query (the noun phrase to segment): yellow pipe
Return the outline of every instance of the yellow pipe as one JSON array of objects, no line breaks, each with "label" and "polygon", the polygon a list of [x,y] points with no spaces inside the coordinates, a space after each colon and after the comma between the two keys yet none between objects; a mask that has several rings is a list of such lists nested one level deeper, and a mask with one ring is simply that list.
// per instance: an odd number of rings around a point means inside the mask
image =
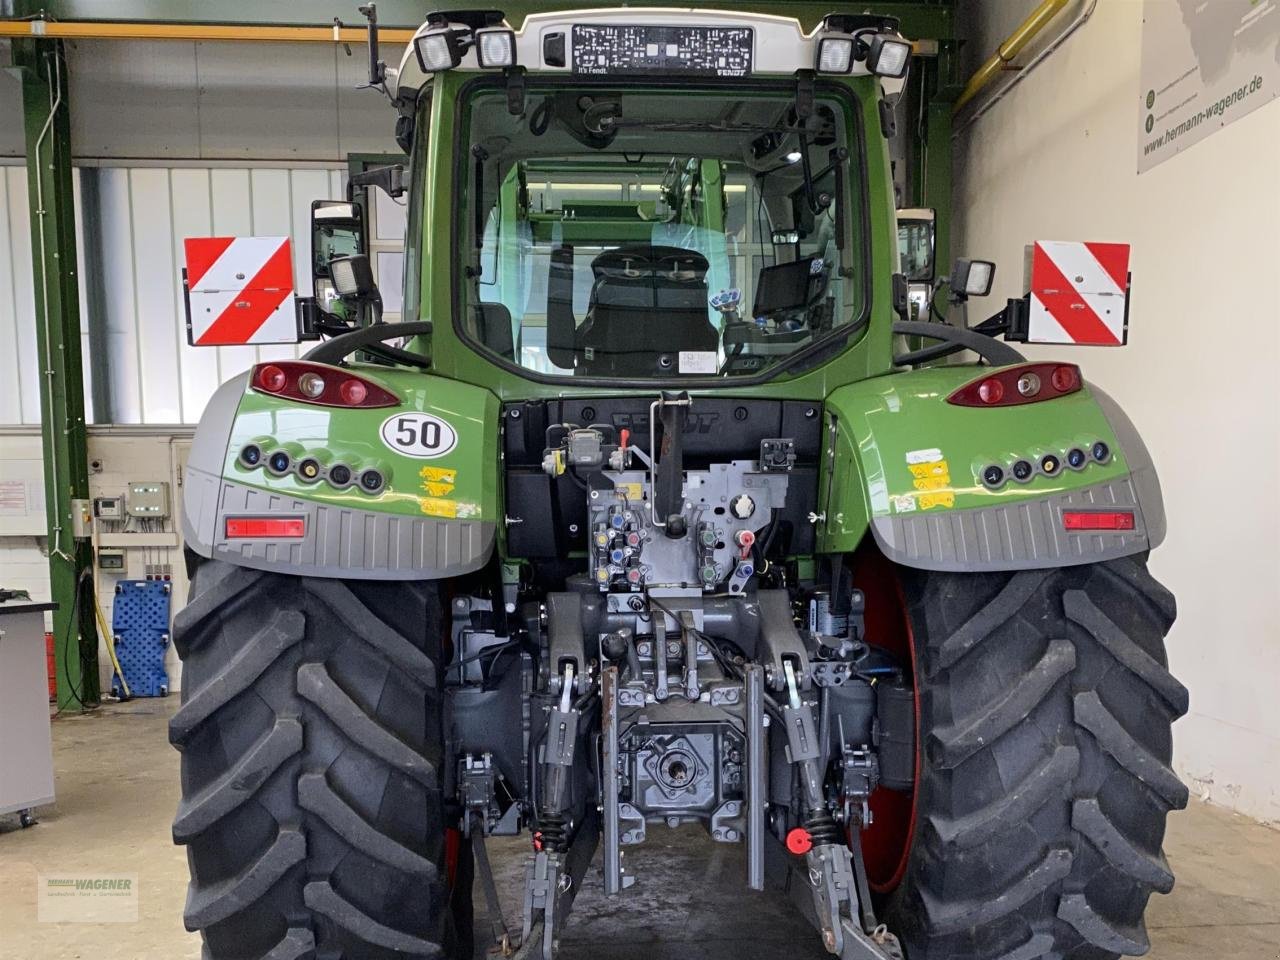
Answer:
[{"label": "yellow pipe", "polygon": [[[16,21],[0,21],[0,38],[98,39],[121,40],[286,42],[324,42],[363,43],[367,35],[363,28],[343,27],[336,29],[329,27],[264,26],[179,23],[149,23],[48,21],[34,20]],[[392,29],[384,28],[380,30],[380,39],[392,43],[409,43],[416,31],[402,28]]]},{"label": "yellow pipe", "polygon": [[996,51],[972,76],[953,107],[953,113],[957,112],[974,97],[1047,26],[1050,21],[1069,4],[1072,0],[1043,0],[1036,8],[999,46]]}]

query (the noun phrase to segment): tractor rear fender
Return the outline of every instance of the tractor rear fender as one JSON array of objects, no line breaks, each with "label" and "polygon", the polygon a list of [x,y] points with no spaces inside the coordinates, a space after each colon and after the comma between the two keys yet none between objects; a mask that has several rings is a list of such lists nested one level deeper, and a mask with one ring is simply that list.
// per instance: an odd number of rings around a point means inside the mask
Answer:
[{"label": "tractor rear fender", "polygon": [[390,392],[397,404],[368,408],[328,406],[291,400],[254,389],[246,372],[216,390],[199,424],[187,464],[181,519],[186,545],[200,555],[248,567],[289,574],[352,579],[415,580],[456,576],[482,567],[493,553],[500,513],[497,446],[498,399],[485,389],[415,372],[375,366],[334,367],[310,365],[325,376],[341,377],[350,372]]},{"label": "tractor rear fender", "polygon": [[[1159,483],[1149,453],[1130,420],[1110,397],[1087,381],[1078,392],[1038,402],[987,408],[957,406],[946,399],[957,389],[992,371],[990,367],[942,366],[876,378],[836,389],[825,406],[827,444],[818,545],[822,553],[853,551],[869,531],[886,557],[905,566],[942,571],[990,571],[1056,567],[1108,560],[1149,551],[1163,541],[1166,525]],[[1025,481],[1016,477],[1015,466],[1026,463],[1033,469]],[[998,467],[1004,478],[995,484],[984,473]],[[1067,529],[1072,526],[1116,525],[1122,529]],[[1083,465],[1069,465],[1072,452],[1085,454]]]}]

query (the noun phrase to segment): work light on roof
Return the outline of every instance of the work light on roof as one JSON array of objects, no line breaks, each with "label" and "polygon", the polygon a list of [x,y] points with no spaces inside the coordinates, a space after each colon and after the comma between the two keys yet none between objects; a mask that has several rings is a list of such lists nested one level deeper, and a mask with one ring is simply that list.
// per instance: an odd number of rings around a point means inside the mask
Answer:
[{"label": "work light on roof", "polygon": [[514,66],[516,61],[516,45],[514,32],[506,28],[479,29],[475,34],[475,43],[479,65],[483,68],[504,68]]},{"label": "work light on roof", "polygon": [[427,73],[441,72],[458,66],[469,44],[465,36],[468,31],[446,27],[428,31],[415,39],[415,51],[422,70]]},{"label": "work light on roof", "polygon": [[912,51],[912,43],[894,34],[876,32],[872,30],[859,30],[853,33],[832,30],[822,33],[817,40],[816,72],[823,74],[850,74],[856,63],[865,62],[869,73],[892,78],[900,78],[906,75]]},{"label": "work light on roof", "polygon": [[876,75],[892,78],[900,78],[906,75],[912,50],[911,43],[901,38],[883,34],[876,34],[870,38],[866,59],[869,70]]},{"label": "work light on roof", "polygon": [[818,52],[816,68],[819,73],[830,74],[847,74],[851,72],[854,61],[854,38],[842,35],[821,37],[818,42]]}]

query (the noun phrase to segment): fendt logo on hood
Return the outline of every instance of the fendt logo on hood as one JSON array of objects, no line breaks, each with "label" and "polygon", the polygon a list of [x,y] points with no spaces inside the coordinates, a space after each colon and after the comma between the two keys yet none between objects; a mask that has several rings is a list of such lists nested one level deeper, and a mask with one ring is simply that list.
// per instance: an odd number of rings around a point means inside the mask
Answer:
[{"label": "fendt logo on hood", "polygon": [[[611,418],[612,424],[619,429],[627,429],[635,433],[648,433],[650,417],[647,413],[614,413]],[[721,417],[720,413],[712,412],[690,412],[684,433],[689,434],[705,434],[710,433]]]}]

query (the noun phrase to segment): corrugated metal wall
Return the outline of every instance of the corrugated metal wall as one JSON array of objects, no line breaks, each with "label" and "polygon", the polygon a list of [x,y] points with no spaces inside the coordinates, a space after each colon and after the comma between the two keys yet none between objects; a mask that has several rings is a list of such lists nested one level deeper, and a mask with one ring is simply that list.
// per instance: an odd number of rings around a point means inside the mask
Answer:
[{"label": "corrugated metal wall", "polygon": [[[33,265],[26,169],[22,166],[0,165],[0,424],[35,424],[40,422],[40,378],[37,362]],[[84,280],[81,274],[81,300],[82,354],[87,355],[89,341],[84,307]],[[85,375],[87,415],[92,420],[91,374],[86,363]],[[76,180],[76,206],[80,204],[79,184]]]},{"label": "corrugated metal wall", "polygon": [[[367,63],[364,47],[325,44],[83,40],[67,45],[73,149],[75,158],[195,160],[250,160],[343,162],[348,153],[394,151],[394,113],[379,93],[357,87],[366,79]],[[0,156],[20,157],[24,154],[20,86],[14,77],[0,72]],[[381,56],[397,66],[403,49],[384,44]]]},{"label": "corrugated metal wall", "polygon": [[[89,180],[96,199],[87,222],[79,201],[82,334],[91,422],[135,424],[195,423],[216,386],[259,360],[299,355],[294,345],[196,349],[186,343],[180,275],[184,237],[220,235],[291,236],[295,250],[295,280],[302,294],[310,290],[310,201],[343,195],[345,171],[319,166],[287,168],[249,167],[96,167],[77,169],[78,199]],[[37,373],[31,248],[25,168],[4,166],[0,170],[0,343],[14,344],[14,349],[0,351],[0,424],[39,423],[39,384]],[[97,270],[85,255],[86,239],[100,260]],[[91,314],[96,329],[91,351],[88,329]],[[93,391],[94,377],[102,380]]]},{"label": "corrugated metal wall", "polygon": [[[101,379],[88,398],[95,423],[194,423],[216,384],[264,357],[295,356],[295,347],[194,349],[186,345],[179,276],[183,237],[207,235],[291,235],[300,294],[309,292],[309,204],[312,199],[340,196],[348,153],[394,153],[394,112],[379,94],[357,88],[367,68],[363,49],[324,44],[258,44],[119,41],[80,41],[67,45],[80,246],[82,328],[93,318],[93,336],[85,335],[86,387],[95,374]],[[0,165],[0,424],[39,423],[30,231],[25,168]],[[0,71],[0,157],[20,158],[24,152],[20,86],[14,77]],[[392,242],[374,261],[388,272],[397,263]],[[379,278],[394,298],[400,277]],[[399,50],[386,48],[383,56],[398,63]]]},{"label": "corrugated metal wall", "polygon": [[180,274],[183,261],[182,240],[194,236],[289,236],[293,239],[296,289],[304,293],[310,290],[310,204],[313,199],[342,196],[342,172],[332,168],[101,168],[80,173],[97,178],[101,206],[102,310],[106,333],[105,359],[95,355],[92,366],[109,380],[110,409],[100,412],[99,421],[118,423],[195,423],[216,385],[260,360],[296,357],[300,349],[291,345],[251,347],[195,348],[186,343]]}]

